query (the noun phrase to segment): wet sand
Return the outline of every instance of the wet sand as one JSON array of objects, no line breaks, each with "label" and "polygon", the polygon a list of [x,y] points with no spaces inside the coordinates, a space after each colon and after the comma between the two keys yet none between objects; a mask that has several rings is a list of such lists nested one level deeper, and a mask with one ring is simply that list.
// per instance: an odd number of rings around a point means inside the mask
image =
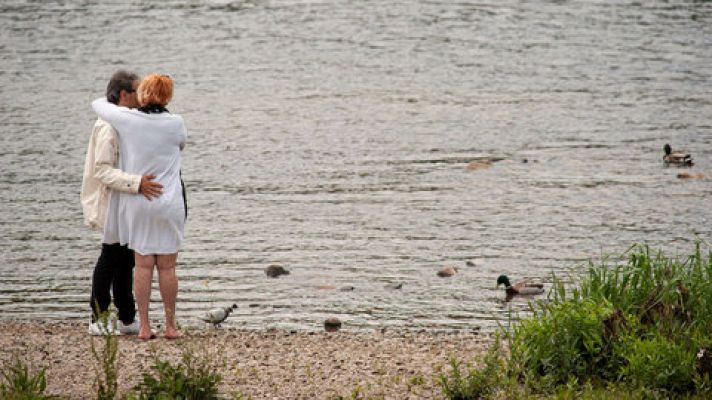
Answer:
[{"label": "wet sand", "polygon": [[[492,338],[474,331],[446,333],[395,331],[365,333],[341,332],[336,333],[270,330],[254,331],[211,328],[187,331],[184,339],[172,341],[160,337],[148,342],[142,342],[132,335],[119,338],[119,392],[126,395],[138,383],[143,373],[150,371],[154,361],[153,352],[161,359],[177,363],[185,349],[192,349],[199,358],[214,360],[223,379],[219,393],[228,398],[238,391],[244,398],[263,399],[330,399],[342,396],[349,398],[357,389],[364,398],[409,399],[428,399],[441,397],[434,379],[452,356],[467,362],[485,351]],[[91,341],[85,322],[48,322],[0,321],[0,361],[4,363],[16,355],[33,366],[47,368],[47,393],[73,399],[86,399],[95,397],[94,383],[97,363],[92,356]],[[103,338],[94,338],[98,349],[103,346]]]}]

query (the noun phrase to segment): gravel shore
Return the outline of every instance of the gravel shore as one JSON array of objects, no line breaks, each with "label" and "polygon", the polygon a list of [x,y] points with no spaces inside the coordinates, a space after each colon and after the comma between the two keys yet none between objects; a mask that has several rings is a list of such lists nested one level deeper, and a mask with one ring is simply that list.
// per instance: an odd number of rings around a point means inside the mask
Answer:
[{"label": "gravel shore", "polygon": [[[455,357],[462,361],[469,361],[483,353],[492,341],[491,337],[473,332],[438,333],[401,331],[364,333],[342,332],[331,333],[269,330],[255,331],[213,328],[189,331],[184,339],[172,341],[160,337],[144,343],[133,336],[119,337],[119,393],[127,394],[138,383],[143,373],[150,371],[154,361],[152,351],[162,360],[177,363],[185,349],[193,349],[198,356],[220,361],[219,372],[224,376],[219,391],[228,398],[238,391],[244,398],[263,399],[332,399],[341,396],[348,398],[358,389],[362,398],[425,399],[440,398],[440,391],[433,380],[440,368],[447,367],[448,359]],[[91,353],[91,337],[86,333],[87,323],[73,322],[46,322],[0,321],[0,362],[5,363],[16,355],[36,368],[47,367],[47,393],[73,399],[86,399],[95,397],[94,383],[97,363]],[[103,346],[103,338],[95,338],[96,346]]]}]

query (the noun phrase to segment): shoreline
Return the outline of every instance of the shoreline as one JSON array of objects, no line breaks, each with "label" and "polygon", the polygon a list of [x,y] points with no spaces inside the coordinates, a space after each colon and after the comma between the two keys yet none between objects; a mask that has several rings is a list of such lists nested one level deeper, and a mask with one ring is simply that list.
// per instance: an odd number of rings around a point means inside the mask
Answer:
[{"label": "shoreline", "polygon": [[[484,353],[493,339],[490,335],[474,331],[436,332],[394,331],[378,332],[325,332],[274,330],[252,331],[232,328],[212,329],[186,329],[186,338],[172,341],[161,337],[144,343],[133,336],[119,337],[119,366],[118,375],[119,395],[127,395],[154,363],[153,352],[162,360],[178,363],[184,348],[194,349],[197,355],[223,361],[217,370],[223,379],[219,387],[221,395],[228,397],[238,391],[244,398],[263,399],[328,399],[340,396],[350,397],[356,389],[367,398],[371,396],[398,399],[429,399],[439,396],[439,388],[433,381],[440,368],[447,366],[451,357],[467,362]],[[0,322],[0,346],[3,350],[0,363],[7,363],[15,354],[35,369],[46,367],[47,389],[45,393],[75,399],[88,399],[96,396],[94,385],[97,363],[91,354],[91,338],[86,331],[87,325],[85,321],[29,321],[7,320]],[[95,336],[95,343],[102,346],[104,338]]]}]

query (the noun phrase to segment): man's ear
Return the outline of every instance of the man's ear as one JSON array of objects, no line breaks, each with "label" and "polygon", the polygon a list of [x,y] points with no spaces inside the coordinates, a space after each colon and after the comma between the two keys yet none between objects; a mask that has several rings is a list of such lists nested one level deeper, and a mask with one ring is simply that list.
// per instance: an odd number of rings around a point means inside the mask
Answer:
[{"label": "man's ear", "polygon": [[119,95],[119,99],[122,103],[128,100],[128,96],[130,96],[130,93],[128,91],[121,89]]}]

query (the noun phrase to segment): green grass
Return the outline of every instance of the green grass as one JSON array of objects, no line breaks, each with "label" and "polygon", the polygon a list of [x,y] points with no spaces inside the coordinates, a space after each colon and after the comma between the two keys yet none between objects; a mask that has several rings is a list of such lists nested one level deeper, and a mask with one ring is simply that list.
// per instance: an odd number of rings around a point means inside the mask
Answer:
[{"label": "green grass", "polygon": [[45,367],[39,370],[34,370],[17,356],[15,356],[12,362],[3,365],[0,371],[0,399],[9,400],[38,400],[53,399],[57,397],[44,395],[46,387]]},{"label": "green grass", "polygon": [[[488,353],[479,369],[468,367],[464,375],[457,361],[453,361],[451,374],[440,378],[443,397],[450,399],[511,398],[621,398],[625,399],[674,398],[709,398],[712,393],[712,257],[709,251],[704,256],[699,241],[689,257],[671,258],[644,245],[633,246],[619,262],[611,264],[606,257],[597,265],[589,263],[587,271],[568,285],[556,277],[546,300],[533,303],[531,316],[515,322],[502,332],[509,343],[509,352],[497,351],[500,361],[493,360],[493,352]],[[499,376],[496,380],[485,379],[489,375]]]},{"label": "green grass", "polygon": [[[174,364],[161,359],[155,349],[153,355],[154,360],[153,373],[143,373],[143,379],[135,388],[136,393],[128,398],[139,400],[161,400],[165,399],[192,400],[210,400],[219,398],[218,387],[223,378],[218,372],[221,361],[213,358],[208,352],[201,353],[191,347],[185,347],[182,353],[181,362]],[[233,398],[241,398],[240,393],[235,393]]]},{"label": "green grass", "polygon": [[457,359],[450,359],[450,365],[451,369],[449,374],[441,373],[438,378],[437,382],[441,388],[444,396],[449,399],[456,400],[478,399],[494,393],[495,389],[500,382],[505,379],[503,359],[500,355],[501,350],[499,337],[497,337],[494,344],[492,345],[483,359],[481,368],[475,368],[471,365],[467,365],[463,366]]}]

